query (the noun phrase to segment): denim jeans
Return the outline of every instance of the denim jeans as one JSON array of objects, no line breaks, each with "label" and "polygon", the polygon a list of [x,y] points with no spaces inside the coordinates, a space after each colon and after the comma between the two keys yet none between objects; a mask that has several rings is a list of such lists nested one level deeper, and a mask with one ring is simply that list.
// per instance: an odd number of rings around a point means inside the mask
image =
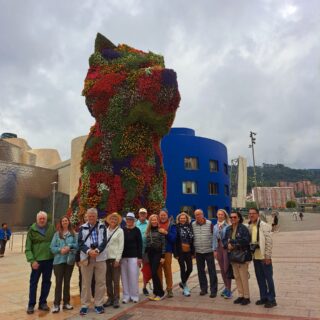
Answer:
[{"label": "denim jeans", "polygon": [[270,264],[266,264],[261,260],[255,259],[253,260],[255,272],[259,288],[260,294],[260,299],[265,300],[267,300],[271,302],[275,301],[275,297],[276,297],[274,284],[273,279],[273,270],[272,263]]},{"label": "denim jeans", "polygon": [[39,265],[39,269],[32,269],[30,279],[29,297],[29,301],[28,306],[34,307],[36,303],[36,299],[38,283],[41,275],[42,275],[41,293],[40,294],[39,305],[41,305],[47,303],[47,297],[48,297],[51,285],[51,278],[53,266],[53,260],[45,260],[41,261],[38,261]]}]

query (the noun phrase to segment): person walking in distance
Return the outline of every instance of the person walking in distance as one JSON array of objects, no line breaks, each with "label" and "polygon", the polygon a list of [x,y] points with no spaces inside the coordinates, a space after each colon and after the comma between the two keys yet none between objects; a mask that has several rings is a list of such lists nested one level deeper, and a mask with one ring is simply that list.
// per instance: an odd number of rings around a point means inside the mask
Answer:
[{"label": "person walking in distance", "polygon": [[213,246],[212,247],[213,239],[213,226],[210,220],[207,220],[204,216],[203,212],[200,208],[194,211],[195,220],[192,224],[193,231],[194,237],[194,242],[195,252],[200,288],[201,289],[200,294],[202,296],[208,294],[208,283],[205,268],[206,263],[210,281],[210,297],[214,299],[217,295],[217,277],[214,259]]},{"label": "person walking in distance", "polygon": [[8,227],[7,223],[2,223],[2,227],[0,230],[0,258],[4,257],[5,250],[7,241],[9,241],[11,236],[11,231]]}]

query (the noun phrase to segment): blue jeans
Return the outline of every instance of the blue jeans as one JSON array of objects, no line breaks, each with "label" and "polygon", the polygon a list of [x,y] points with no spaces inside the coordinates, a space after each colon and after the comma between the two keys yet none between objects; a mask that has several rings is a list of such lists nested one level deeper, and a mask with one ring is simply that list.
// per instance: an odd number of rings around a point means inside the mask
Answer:
[{"label": "blue jeans", "polygon": [[254,259],[253,261],[256,277],[258,283],[260,294],[260,299],[265,300],[267,300],[271,302],[275,301],[275,297],[276,297],[273,279],[273,270],[272,263],[270,264],[266,264],[261,260]]},{"label": "blue jeans", "polygon": [[41,294],[40,292],[39,306],[43,304],[47,303],[47,297],[48,297],[51,285],[51,278],[53,266],[53,260],[45,260],[41,261],[38,261],[40,267],[36,270],[32,269],[30,279],[29,297],[29,301],[28,306],[34,307],[36,303],[36,299],[38,283],[41,275],[42,275]]}]

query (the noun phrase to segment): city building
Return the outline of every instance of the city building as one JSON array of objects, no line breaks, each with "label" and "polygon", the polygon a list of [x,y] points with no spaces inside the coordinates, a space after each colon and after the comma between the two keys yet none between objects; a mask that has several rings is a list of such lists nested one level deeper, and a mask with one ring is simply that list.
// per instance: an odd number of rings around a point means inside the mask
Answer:
[{"label": "city building", "polygon": [[195,209],[201,208],[209,219],[215,218],[217,210],[220,208],[230,211],[230,195],[229,170],[226,146],[217,141],[202,137],[196,136],[194,130],[187,128],[172,128],[169,133],[162,139],[161,146],[163,154],[164,167],[167,173],[167,194],[166,205],[171,215],[175,216],[182,211],[186,211],[192,216]]},{"label": "city building", "polygon": [[253,201],[254,201],[258,204],[259,208],[270,208],[279,209],[286,208],[287,201],[292,200],[296,201],[293,187],[254,187],[252,190],[253,197]]},{"label": "city building", "polygon": [[231,170],[235,170],[235,172],[232,176],[231,186],[232,206],[234,208],[245,208],[246,206],[247,190],[247,162],[246,158],[240,156],[236,159],[231,160]]},{"label": "city building", "polygon": [[295,193],[300,193],[303,195],[308,196],[312,196],[316,194],[316,193],[320,191],[320,186],[318,186],[307,180],[302,180],[304,181],[292,182],[281,181],[276,184],[280,187],[293,187]]}]

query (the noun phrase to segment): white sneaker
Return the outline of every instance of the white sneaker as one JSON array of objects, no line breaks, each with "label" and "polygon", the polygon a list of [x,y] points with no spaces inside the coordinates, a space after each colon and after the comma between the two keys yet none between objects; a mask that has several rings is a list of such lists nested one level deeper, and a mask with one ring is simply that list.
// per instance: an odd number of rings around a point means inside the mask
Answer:
[{"label": "white sneaker", "polygon": [[73,310],[73,306],[69,304],[64,304],[63,307],[63,309],[68,310]]},{"label": "white sneaker", "polygon": [[60,306],[58,305],[54,305],[52,309],[52,313],[58,313],[60,310]]}]

